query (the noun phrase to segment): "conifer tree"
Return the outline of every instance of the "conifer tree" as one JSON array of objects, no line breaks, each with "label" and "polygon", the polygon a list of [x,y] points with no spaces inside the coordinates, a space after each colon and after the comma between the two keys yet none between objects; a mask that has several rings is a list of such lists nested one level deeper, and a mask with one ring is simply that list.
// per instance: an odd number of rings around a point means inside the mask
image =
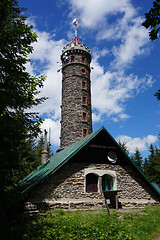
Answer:
[{"label": "conifer tree", "polygon": [[128,156],[129,152],[129,151],[127,147],[125,142],[122,143],[119,139],[118,145],[119,143],[120,146]]},{"label": "conifer tree", "polygon": [[40,131],[40,125],[42,121],[38,113],[29,111],[31,108],[43,102],[46,98],[38,98],[39,89],[43,87],[44,76],[36,77],[30,75],[26,70],[26,63],[29,62],[28,55],[32,53],[33,50],[32,43],[36,41],[37,35],[32,31],[33,27],[26,24],[27,17],[23,16],[25,9],[19,7],[17,0],[1,0],[0,3],[0,76],[0,136],[1,140],[0,147],[0,177],[1,187],[0,191],[7,189],[15,184],[33,169],[34,155],[33,144],[34,140],[38,135]]},{"label": "conifer tree", "polygon": [[148,158],[146,158],[144,162],[143,169],[144,173],[149,180],[153,183],[155,183],[159,185],[160,187],[160,151],[157,147],[153,147],[152,143],[149,150],[150,152],[149,156],[148,154]]},{"label": "conifer tree", "polygon": [[137,147],[135,152],[131,157],[131,159],[141,171],[142,169],[143,158],[138,148]]}]

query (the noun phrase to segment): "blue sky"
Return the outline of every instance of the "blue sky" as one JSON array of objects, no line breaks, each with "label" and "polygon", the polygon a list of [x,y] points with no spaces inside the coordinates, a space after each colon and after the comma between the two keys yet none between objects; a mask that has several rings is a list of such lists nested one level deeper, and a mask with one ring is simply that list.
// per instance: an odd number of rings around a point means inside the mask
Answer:
[{"label": "blue sky", "polygon": [[60,123],[61,85],[61,72],[56,71],[61,68],[60,59],[62,48],[74,39],[74,27],[72,24],[76,10],[78,23],[78,36],[81,41],[90,48],[92,55],[92,61],[91,66],[94,68],[91,73],[92,104],[93,118],[93,131],[104,126],[116,140],[124,141],[132,154],[137,147],[144,156],[149,153],[147,151],[151,143],[155,144],[159,147],[158,135],[160,131],[160,102],[154,97],[154,93],[160,88],[159,82],[160,74],[159,68],[160,56],[160,40],[150,41],[148,35],[148,31],[140,25],[144,21],[145,12],[148,12],[152,6],[153,0],[83,0],[79,1],[75,0],[48,0],[44,2],[43,0],[20,0],[19,5],[28,9],[25,14],[29,17],[28,23],[34,25],[34,29],[37,33],[38,37],[38,42],[33,44],[34,49],[34,53],[30,55],[31,63],[27,65],[27,71],[34,75],[45,74],[47,78],[42,91],[41,95],[50,97],[47,101],[36,108],[44,119],[42,129],[51,127],[51,141],[54,151],[59,147]]}]

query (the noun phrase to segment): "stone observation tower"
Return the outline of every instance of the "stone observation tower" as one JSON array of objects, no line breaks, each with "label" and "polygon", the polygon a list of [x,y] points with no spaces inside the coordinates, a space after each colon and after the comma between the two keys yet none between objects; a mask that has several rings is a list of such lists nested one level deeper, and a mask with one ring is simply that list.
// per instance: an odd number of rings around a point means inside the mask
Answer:
[{"label": "stone observation tower", "polygon": [[80,42],[77,36],[77,26],[76,13],[73,22],[75,26],[75,36],[72,42],[68,44],[63,48],[61,57],[62,65],[62,95],[61,118],[61,127],[60,148],[62,149],[68,146],[84,137],[92,132],[92,119],[91,100],[90,77],[90,71],[91,56],[90,51],[87,46]]}]

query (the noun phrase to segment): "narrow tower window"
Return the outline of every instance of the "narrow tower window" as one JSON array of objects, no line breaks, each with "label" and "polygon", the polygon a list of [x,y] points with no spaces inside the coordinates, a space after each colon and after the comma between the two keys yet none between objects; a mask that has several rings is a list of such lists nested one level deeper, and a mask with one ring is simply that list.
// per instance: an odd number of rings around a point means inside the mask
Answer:
[{"label": "narrow tower window", "polygon": [[86,96],[82,96],[82,103],[83,105],[87,105],[87,97]]},{"label": "narrow tower window", "polygon": [[87,128],[83,128],[83,137],[87,136],[88,134],[88,129]]},{"label": "narrow tower window", "polygon": [[88,113],[84,112],[82,114],[82,119],[83,121],[87,121],[87,114]]},{"label": "narrow tower window", "polygon": [[83,55],[81,59],[83,64],[84,62],[85,64],[86,59]]},{"label": "narrow tower window", "polygon": [[82,81],[82,89],[87,89],[87,85],[86,81]]},{"label": "narrow tower window", "polygon": [[74,56],[71,56],[71,62],[74,62]]}]

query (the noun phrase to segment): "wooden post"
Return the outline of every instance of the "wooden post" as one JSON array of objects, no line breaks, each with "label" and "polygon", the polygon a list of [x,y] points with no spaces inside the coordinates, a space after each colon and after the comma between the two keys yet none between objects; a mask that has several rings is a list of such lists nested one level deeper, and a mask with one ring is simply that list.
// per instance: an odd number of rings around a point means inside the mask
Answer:
[{"label": "wooden post", "polygon": [[109,208],[106,197],[105,199],[105,203],[108,213],[109,217],[110,216],[110,212]]}]

